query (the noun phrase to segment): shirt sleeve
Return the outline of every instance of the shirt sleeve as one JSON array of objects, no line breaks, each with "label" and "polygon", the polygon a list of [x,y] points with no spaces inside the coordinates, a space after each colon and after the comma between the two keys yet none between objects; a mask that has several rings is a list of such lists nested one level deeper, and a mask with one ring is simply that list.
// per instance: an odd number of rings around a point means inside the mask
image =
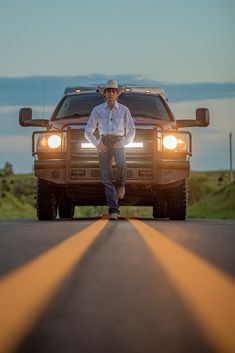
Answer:
[{"label": "shirt sleeve", "polygon": [[86,126],[84,135],[86,139],[96,147],[97,146],[99,142],[94,135],[94,132],[97,126],[98,117],[97,113],[96,108],[94,108],[91,113]]},{"label": "shirt sleeve", "polygon": [[127,145],[134,140],[135,134],[135,124],[130,112],[128,108],[126,107],[125,115],[126,125],[126,133],[124,139],[121,141],[120,141],[123,146]]}]

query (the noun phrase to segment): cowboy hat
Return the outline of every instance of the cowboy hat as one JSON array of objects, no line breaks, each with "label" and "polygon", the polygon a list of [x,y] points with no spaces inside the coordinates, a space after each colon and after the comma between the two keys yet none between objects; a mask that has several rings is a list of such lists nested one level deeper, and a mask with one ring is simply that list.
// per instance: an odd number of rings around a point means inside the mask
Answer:
[{"label": "cowboy hat", "polygon": [[107,89],[113,89],[117,90],[119,96],[123,91],[123,88],[122,87],[118,87],[117,81],[115,80],[108,80],[104,86],[97,86],[97,91],[102,94],[104,94]]}]

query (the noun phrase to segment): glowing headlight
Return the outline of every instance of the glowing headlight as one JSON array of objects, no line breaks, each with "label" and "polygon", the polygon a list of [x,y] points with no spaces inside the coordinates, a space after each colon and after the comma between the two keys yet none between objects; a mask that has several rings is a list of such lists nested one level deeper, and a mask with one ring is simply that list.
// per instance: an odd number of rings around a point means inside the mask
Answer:
[{"label": "glowing headlight", "polygon": [[143,142],[133,142],[129,143],[126,147],[131,148],[143,148],[144,146],[143,147]]},{"label": "glowing headlight", "polygon": [[48,139],[48,146],[53,149],[55,149],[61,146],[61,140],[62,140],[60,136],[56,135],[51,135]]},{"label": "glowing headlight", "polygon": [[43,133],[38,136],[37,142],[37,146],[36,148],[37,152],[47,152],[51,150],[58,151],[58,149],[64,150],[64,138],[63,134],[53,134]]},{"label": "glowing headlight", "polygon": [[175,132],[169,133],[171,132],[165,133],[161,133],[161,131],[158,135],[158,150],[161,151],[166,150],[164,151],[181,152],[191,154],[191,134],[187,132]]},{"label": "glowing headlight", "polygon": [[48,140],[46,136],[42,137],[39,141],[40,141],[40,146],[44,148],[46,148],[48,145]]},{"label": "glowing headlight", "polygon": [[[127,145],[125,146],[128,148],[143,148],[143,142],[133,142],[131,143],[130,143]],[[81,148],[95,148],[95,146],[93,144],[89,143],[81,143]]]},{"label": "glowing headlight", "polygon": [[87,148],[92,149],[93,148],[94,150],[95,146],[91,143],[81,143],[81,148]]},{"label": "glowing headlight", "polygon": [[171,150],[174,150],[177,146],[177,138],[175,136],[171,135],[168,135],[163,138],[163,144],[164,148]]},{"label": "glowing headlight", "polygon": [[179,137],[177,140],[177,147],[179,151],[184,151],[186,148],[186,142],[184,138]]}]

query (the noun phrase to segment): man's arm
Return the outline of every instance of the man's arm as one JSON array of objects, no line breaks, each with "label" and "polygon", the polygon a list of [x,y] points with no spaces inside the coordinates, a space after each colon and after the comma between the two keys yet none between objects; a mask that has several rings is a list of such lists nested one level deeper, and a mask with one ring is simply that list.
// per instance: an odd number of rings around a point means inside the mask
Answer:
[{"label": "man's arm", "polygon": [[124,146],[128,144],[134,140],[135,134],[135,124],[130,112],[128,108],[126,107],[125,117],[126,125],[126,134],[124,138],[120,143]]},{"label": "man's arm", "polygon": [[95,136],[94,137],[94,132],[97,126],[98,117],[96,112],[96,108],[93,108],[93,109],[88,120],[87,124],[85,128],[85,132],[84,135],[86,139],[96,147],[99,143]]},{"label": "man's arm", "polygon": [[99,142],[94,135],[94,132],[97,126],[98,117],[96,111],[96,109],[94,108],[91,113],[86,126],[84,135],[86,139],[96,147],[98,151],[102,152],[106,152],[108,150],[107,146],[103,145],[103,143]]}]

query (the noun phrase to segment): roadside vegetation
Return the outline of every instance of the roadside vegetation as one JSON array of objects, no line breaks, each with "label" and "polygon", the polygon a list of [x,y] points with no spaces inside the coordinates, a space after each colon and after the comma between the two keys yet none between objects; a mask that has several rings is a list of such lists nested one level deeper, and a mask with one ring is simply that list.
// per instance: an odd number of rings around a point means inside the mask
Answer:
[{"label": "roadside vegetation", "polygon": [[235,219],[235,180],[231,184],[229,181],[229,173],[224,172],[209,172],[207,173],[193,173],[189,181],[190,187],[190,199],[188,211],[188,218],[197,218],[220,219]]},{"label": "roadside vegetation", "polygon": [[[228,219],[235,219],[235,182],[229,183],[229,172],[217,171],[219,172],[192,172],[189,181],[189,197],[188,218]],[[34,194],[36,178],[31,174],[26,174],[14,175],[12,166],[7,162],[4,168],[0,170],[0,219],[7,219],[32,218],[36,219],[35,200]],[[76,207],[75,213],[75,217],[95,217],[108,212],[106,206],[85,206],[83,207]],[[152,217],[152,207],[121,207],[121,216],[126,217]]]},{"label": "roadside vegetation", "polygon": [[30,218],[36,218],[35,207],[35,200],[34,196],[35,184],[35,178],[31,175],[26,174],[24,175],[15,175],[12,173],[9,175],[2,175],[2,172],[0,175],[0,219],[7,219]]}]

